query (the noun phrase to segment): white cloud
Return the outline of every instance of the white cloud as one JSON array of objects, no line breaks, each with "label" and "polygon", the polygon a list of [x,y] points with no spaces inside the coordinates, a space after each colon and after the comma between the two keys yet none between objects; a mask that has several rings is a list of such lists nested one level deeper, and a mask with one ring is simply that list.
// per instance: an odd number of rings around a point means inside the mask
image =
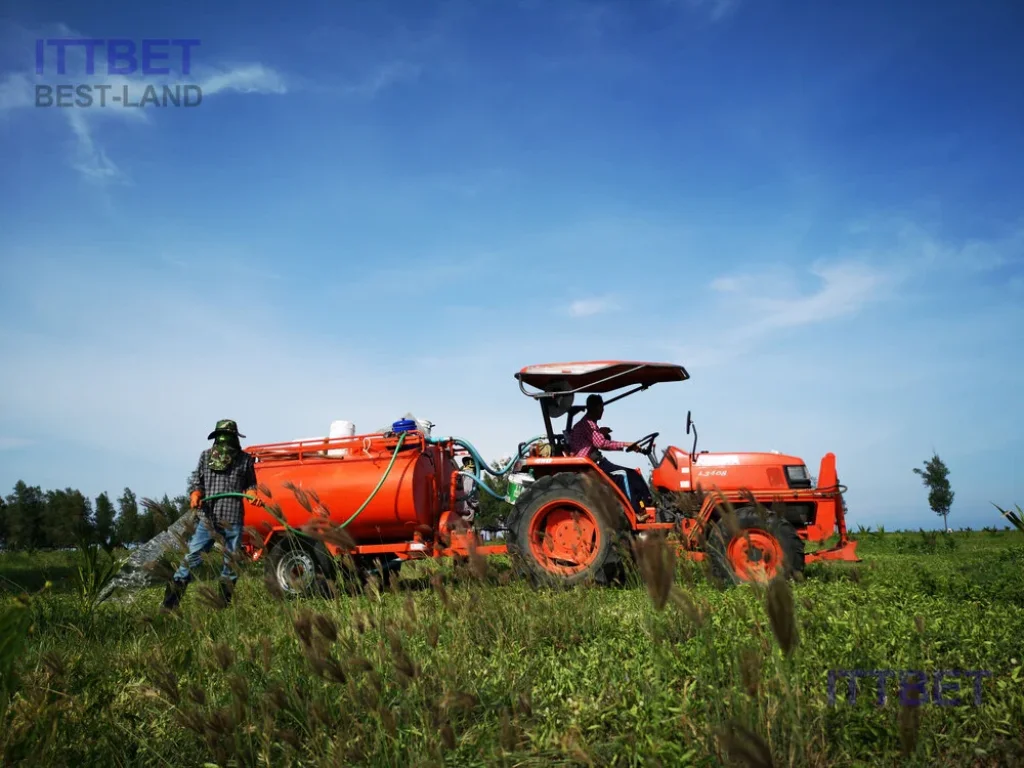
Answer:
[{"label": "white cloud", "polygon": [[714,22],[722,21],[734,13],[740,4],[740,0],[661,0],[666,5],[676,7],[685,5],[691,9],[705,13]]},{"label": "white cloud", "polygon": [[609,297],[597,297],[593,298],[579,299],[572,302],[568,309],[568,313],[574,317],[588,317],[607,313],[618,309],[618,305],[614,300]]},{"label": "white cloud", "polygon": [[242,93],[281,94],[287,93],[287,89],[284,79],[280,73],[261,64],[248,64],[232,69],[208,73],[199,83],[204,98],[223,91],[234,91]]}]

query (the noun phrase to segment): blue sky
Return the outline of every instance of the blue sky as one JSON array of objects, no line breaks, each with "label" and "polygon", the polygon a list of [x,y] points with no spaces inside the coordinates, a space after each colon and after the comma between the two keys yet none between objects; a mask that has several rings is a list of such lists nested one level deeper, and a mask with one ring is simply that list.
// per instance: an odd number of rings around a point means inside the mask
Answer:
[{"label": "blue sky", "polygon": [[[616,403],[605,416],[619,438],[661,430],[660,445],[686,445],[685,413],[692,408],[705,450],[776,450],[803,456],[815,472],[822,453],[835,451],[854,526],[931,527],[937,522],[913,468],[937,451],[951,468],[954,526],[1004,524],[990,503],[1024,503],[1024,102],[1019,3],[879,2],[811,5],[760,0],[657,0],[617,2],[269,3],[80,4],[13,1],[0,19],[0,327],[0,490],[18,481],[98,492],[179,493],[215,420],[235,417],[251,443],[323,435],[334,418],[374,430],[411,411],[497,458],[540,429],[539,413],[511,377],[526,364],[577,359],[649,359],[682,362],[694,378]],[[34,39],[59,36],[200,39],[187,78],[173,57],[169,76],[84,75],[81,56],[69,56],[69,76],[34,74]],[[197,108],[35,108],[35,83],[128,84],[136,101],[147,83],[199,83],[205,97]]]}]

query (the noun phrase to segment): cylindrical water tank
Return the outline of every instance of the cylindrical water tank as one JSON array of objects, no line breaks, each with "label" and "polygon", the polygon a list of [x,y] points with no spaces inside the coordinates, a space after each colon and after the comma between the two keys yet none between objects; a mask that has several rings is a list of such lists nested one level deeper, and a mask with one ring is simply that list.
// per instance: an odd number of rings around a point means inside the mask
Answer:
[{"label": "cylindrical water tank", "polygon": [[[354,423],[344,420],[336,420],[331,423],[329,433],[329,438],[351,437],[355,435],[355,427]],[[347,455],[347,449],[332,449],[327,452],[329,456],[335,457]]]},{"label": "cylindrical water tank", "polygon": [[[388,451],[367,455],[355,449],[345,461],[310,461],[303,464],[293,461],[266,461],[257,463],[257,480],[270,490],[272,499],[289,525],[301,528],[310,518],[310,514],[288,486],[293,484],[306,491],[314,491],[335,524],[345,522],[372,495],[392,460]],[[423,526],[430,526],[439,512],[439,483],[445,479],[437,469],[437,453],[423,452],[418,444],[409,444],[402,449],[382,485],[361,513],[345,530],[360,543],[385,543],[410,540],[415,532]],[[244,523],[258,528],[278,525],[275,519],[266,508],[249,507]]]}]

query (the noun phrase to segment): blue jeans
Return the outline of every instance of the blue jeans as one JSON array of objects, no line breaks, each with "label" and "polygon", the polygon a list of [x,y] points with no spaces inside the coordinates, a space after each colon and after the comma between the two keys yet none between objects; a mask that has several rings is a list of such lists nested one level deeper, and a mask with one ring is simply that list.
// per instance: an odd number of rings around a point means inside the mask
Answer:
[{"label": "blue jeans", "polygon": [[210,550],[216,542],[211,531],[211,526],[225,538],[225,548],[221,576],[230,579],[233,585],[239,577],[230,567],[231,555],[239,549],[242,536],[242,523],[231,526],[224,526],[215,523],[209,518],[202,516],[189,542],[189,551],[181,565],[173,576],[174,580],[183,584],[188,584],[193,578],[191,571],[201,564],[201,554]]}]

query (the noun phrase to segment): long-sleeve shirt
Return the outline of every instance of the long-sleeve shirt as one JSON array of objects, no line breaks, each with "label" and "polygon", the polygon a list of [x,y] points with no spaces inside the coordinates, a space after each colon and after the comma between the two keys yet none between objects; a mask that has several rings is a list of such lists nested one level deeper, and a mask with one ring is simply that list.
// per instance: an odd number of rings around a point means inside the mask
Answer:
[{"label": "long-sleeve shirt", "polygon": [[631,443],[610,440],[600,430],[595,420],[588,418],[582,418],[572,429],[569,436],[569,444],[571,455],[578,457],[588,457],[593,449],[618,450],[624,450]]},{"label": "long-sleeve shirt", "polygon": [[[206,449],[201,453],[197,466],[190,479],[189,492],[200,490],[204,498],[217,494],[230,492],[243,493],[256,486],[255,460],[251,454],[241,450],[225,472],[216,472],[210,469],[208,464],[210,449]],[[202,507],[204,512],[213,515],[216,522],[226,526],[242,524],[244,517],[243,499],[235,497],[217,499],[204,503]]]}]

